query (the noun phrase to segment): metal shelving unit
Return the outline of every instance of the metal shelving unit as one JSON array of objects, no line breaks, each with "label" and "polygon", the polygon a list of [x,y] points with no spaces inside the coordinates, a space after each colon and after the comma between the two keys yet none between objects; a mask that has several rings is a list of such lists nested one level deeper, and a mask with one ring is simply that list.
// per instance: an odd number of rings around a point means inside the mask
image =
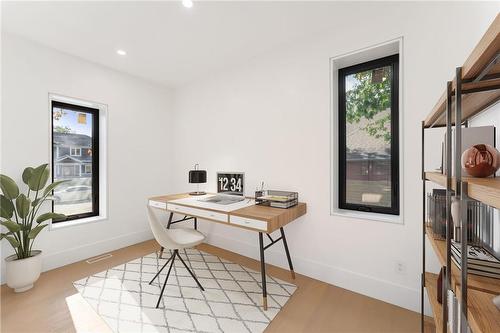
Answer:
[{"label": "metal shelving unit", "polygon": [[[456,69],[455,77],[446,84],[446,90],[428,116],[422,123],[422,173],[423,195],[421,303],[421,330],[424,331],[424,289],[427,288],[429,295],[436,296],[436,286],[426,284],[426,276],[429,283],[436,283],[435,275],[426,272],[425,253],[426,236],[428,238],[441,263],[444,275],[442,281],[442,305],[431,300],[437,332],[456,332],[456,327],[449,327],[449,322],[447,305],[448,291],[452,292],[454,296],[460,303],[460,312],[454,322],[460,322],[460,332],[500,332],[500,312],[493,304],[491,300],[500,293],[500,280],[467,275],[467,255],[461,255],[461,270],[451,260],[451,240],[453,236],[451,212],[452,190],[460,208],[460,218],[457,224],[460,228],[460,240],[467,240],[467,222],[466,199],[471,198],[500,209],[500,180],[496,178],[479,178],[462,177],[460,160],[461,152],[461,129],[470,118],[489,108],[500,100],[500,14],[499,14],[464,64]],[[426,181],[446,187],[446,240],[436,240],[426,228]],[[446,126],[446,163],[443,174],[424,171],[424,157],[425,129]],[[461,253],[467,253],[467,241],[461,243]],[[452,129],[454,129],[455,145],[452,148]],[[455,177],[451,177],[453,161],[455,168]],[[455,149],[456,159],[452,161],[452,149]]]}]

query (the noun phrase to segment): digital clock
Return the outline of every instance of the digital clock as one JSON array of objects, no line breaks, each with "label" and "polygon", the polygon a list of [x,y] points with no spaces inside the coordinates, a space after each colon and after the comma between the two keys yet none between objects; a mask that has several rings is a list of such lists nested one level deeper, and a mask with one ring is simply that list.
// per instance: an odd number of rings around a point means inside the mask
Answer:
[{"label": "digital clock", "polygon": [[223,193],[228,194],[239,195],[244,196],[244,173],[238,172],[217,172],[217,193]]}]

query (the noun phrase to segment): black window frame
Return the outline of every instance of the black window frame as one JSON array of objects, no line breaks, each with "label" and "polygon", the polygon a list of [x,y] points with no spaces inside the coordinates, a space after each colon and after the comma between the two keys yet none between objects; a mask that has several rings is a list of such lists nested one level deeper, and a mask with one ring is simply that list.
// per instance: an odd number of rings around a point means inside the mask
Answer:
[{"label": "black window frame", "polygon": [[[338,161],[339,173],[338,177],[339,183],[339,192],[338,201],[339,209],[394,215],[400,215],[400,202],[399,173],[400,169],[399,162],[399,70],[399,54],[389,56],[385,57],[343,68],[338,70],[338,130],[339,138]],[[371,205],[365,205],[348,203],[346,197],[346,166],[347,162],[346,153],[346,111],[345,78],[349,75],[385,66],[391,66],[391,168],[391,207],[386,207]]]},{"label": "black window frame", "polygon": [[[53,118],[54,108],[59,108],[89,114],[92,116],[92,195],[92,211],[87,213],[75,214],[68,216],[64,219],[53,219],[52,223],[58,223],[92,217],[99,216],[99,189],[100,191],[99,182],[99,109],[52,100],[51,103],[51,148],[52,152],[51,165],[51,176],[52,182],[54,182],[55,158],[54,141],[53,137],[54,129]],[[54,203],[52,200],[52,211],[54,212]]]}]

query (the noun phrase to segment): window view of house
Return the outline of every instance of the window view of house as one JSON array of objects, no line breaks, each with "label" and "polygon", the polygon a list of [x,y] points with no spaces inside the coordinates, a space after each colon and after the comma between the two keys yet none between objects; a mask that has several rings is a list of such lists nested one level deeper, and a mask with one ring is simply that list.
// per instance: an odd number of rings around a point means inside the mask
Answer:
[{"label": "window view of house", "polygon": [[53,156],[52,171],[53,181],[66,181],[53,194],[53,211],[65,214],[70,219],[93,216],[98,212],[97,202],[98,188],[97,184],[98,178],[93,165],[97,163],[96,149],[97,145],[96,128],[97,110],[53,101],[52,108],[52,134]]},{"label": "window view of house", "polygon": [[340,128],[340,160],[339,175],[340,193],[340,208],[394,214],[398,214],[399,210],[398,183],[397,118],[398,114],[397,95],[397,57],[393,56],[339,70],[340,104],[339,122]]}]

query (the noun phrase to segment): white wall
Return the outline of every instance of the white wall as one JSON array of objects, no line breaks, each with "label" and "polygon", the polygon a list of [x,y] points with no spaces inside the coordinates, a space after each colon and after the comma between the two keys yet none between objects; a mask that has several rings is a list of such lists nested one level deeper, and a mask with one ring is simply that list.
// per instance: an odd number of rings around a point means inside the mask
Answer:
[{"label": "white wall", "polygon": [[[297,272],[414,310],[418,310],[421,239],[420,123],[439,97],[457,65],[461,64],[485,31],[500,8],[499,3],[405,3],[371,4],[356,5],[356,17],[343,30],[327,31],[306,41],[282,46],[274,52],[179,88],[172,99],[167,89],[78,59],[7,34],[2,35],[2,84],[1,171],[18,179],[24,166],[47,162],[50,148],[49,135],[48,93],[55,93],[107,104],[109,116],[109,217],[107,221],[41,233],[36,245],[45,252],[45,270],[150,238],[144,211],[145,198],[152,195],[192,190],[187,181],[187,171],[197,162],[210,173],[207,189],[215,190],[215,172],[219,170],[245,171],[248,195],[264,179],[267,188],[298,190],[302,201],[308,202],[308,214],[285,228]],[[329,59],[402,36],[404,40],[402,60],[403,70],[403,108],[404,126],[400,129],[404,147],[404,225],[330,216],[330,84]],[[209,236],[209,242],[255,258],[258,254],[256,234],[209,223],[200,223]],[[281,247],[277,245],[265,253],[269,262],[286,268],[286,260]],[[395,273],[396,261],[406,264],[406,274]],[[3,257],[11,251],[4,241],[2,247]]]},{"label": "white wall", "polygon": [[[64,54],[9,34],[2,34],[2,125],[1,129],[2,153],[2,172],[19,181],[22,170],[27,166],[33,166],[48,162],[50,146],[49,137],[49,109],[48,94],[53,93],[108,104],[108,187],[109,207],[107,220],[84,225],[42,232],[33,247],[44,251],[44,270],[54,268],[104,252],[136,243],[151,238],[145,212],[146,197],[169,192],[169,155],[171,148],[169,138],[171,99],[170,92],[162,87]],[[8,243],[2,242],[3,257],[12,252]],[[4,273],[2,264],[2,278]]]},{"label": "white wall", "polygon": [[[341,31],[329,31],[301,43],[283,46],[274,52],[180,88],[175,93],[173,138],[174,152],[172,175],[174,191],[192,190],[187,183],[187,171],[196,163],[208,171],[209,179],[206,189],[215,190],[215,172],[219,170],[245,171],[247,195],[264,179],[267,188],[296,190],[308,205],[308,214],[286,227],[290,247],[297,272],[414,310],[418,310],[421,263],[422,188],[420,174],[420,124],[444,90],[446,81],[451,78],[455,67],[462,64],[498,12],[499,3],[429,3],[383,4],[366,4],[358,11],[355,19]],[[329,145],[330,117],[330,87],[329,58],[402,36],[404,40],[402,60],[403,70],[403,126],[400,130],[404,147],[404,225],[330,216],[330,149]],[[200,227],[208,233],[210,243],[256,258],[258,258],[257,234],[202,222]],[[270,263],[286,267],[286,259],[279,244],[265,253]],[[406,264],[406,274],[396,274],[395,267],[397,261]]]}]

